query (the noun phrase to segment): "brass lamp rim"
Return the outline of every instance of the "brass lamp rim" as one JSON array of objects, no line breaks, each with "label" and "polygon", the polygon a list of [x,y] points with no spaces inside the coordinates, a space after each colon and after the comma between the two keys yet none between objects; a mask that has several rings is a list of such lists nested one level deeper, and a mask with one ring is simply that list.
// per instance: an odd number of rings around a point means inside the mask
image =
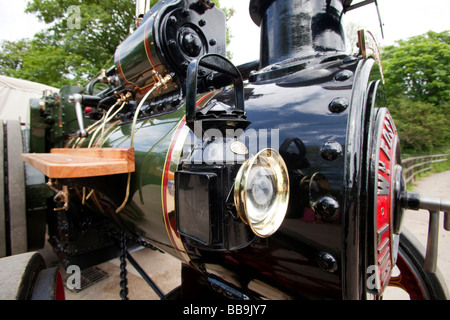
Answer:
[{"label": "brass lamp rim", "polygon": [[[261,151],[254,156],[246,160],[242,165],[236,177],[234,192],[234,200],[237,212],[242,221],[248,225],[256,235],[262,238],[268,237],[275,233],[281,225],[284,219],[286,213],[289,200],[289,177],[286,164],[277,151],[273,149],[268,148]],[[249,179],[249,175],[253,168],[263,165],[268,167],[273,174],[276,182],[275,199],[272,205],[268,208],[264,218],[259,221],[252,219],[252,212],[248,209],[247,202],[247,186]]]}]

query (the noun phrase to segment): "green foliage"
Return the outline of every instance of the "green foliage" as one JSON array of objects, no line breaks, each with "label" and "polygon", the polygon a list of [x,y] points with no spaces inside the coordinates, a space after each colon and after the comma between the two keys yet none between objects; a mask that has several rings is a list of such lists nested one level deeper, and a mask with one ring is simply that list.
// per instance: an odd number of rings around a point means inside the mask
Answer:
[{"label": "green foliage", "polygon": [[432,172],[434,173],[438,173],[448,171],[450,171],[450,160],[446,160],[448,161],[434,163],[433,165]]},{"label": "green foliage", "polygon": [[3,70],[3,75],[9,76],[13,76],[17,70],[20,70],[23,66],[23,60],[27,55],[31,47],[30,43],[25,40],[20,40],[15,42],[13,41],[4,41],[1,46],[0,61],[0,69]]},{"label": "green foliage", "polygon": [[384,48],[384,53],[386,76],[386,83],[389,88],[391,96],[403,95],[411,100],[429,102],[438,105],[450,100],[450,87],[448,86],[450,82],[450,31],[436,33],[431,31],[426,34],[413,37],[407,40],[398,41],[398,46],[391,46]]},{"label": "green foliage", "polygon": [[[27,4],[26,12],[36,14],[38,18],[51,26],[40,33],[36,34],[32,42],[33,50],[43,53],[41,64],[43,70],[30,70],[37,75],[42,75],[54,65],[60,66],[64,71],[59,70],[58,75],[54,73],[55,78],[48,74],[45,80],[58,83],[84,83],[92,77],[111,60],[117,46],[128,35],[130,28],[134,21],[135,5],[133,1],[91,0],[86,0],[81,3],[77,0],[32,0]],[[33,66],[25,65],[27,69]]]},{"label": "green foliage", "polygon": [[4,41],[0,47],[0,74],[8,76],[42,83],[57,87],[69,84],[76,84],[78,80],[75,74],[89,74],[91,70],[91,63],[81,56],[75,53],[68,55],[66,50],[60,46],[40,43],[38,38],[32,40]]},{"label": "green foliage", "polygon": [[416,36],[406,40],[397,41],[397,45],[385,47],[382,55],[385,75],[388,106],[396,122],[401,140],[403,149],[414,152],[432,152],[450,145],[450,125],[449,121],[450,101],[450,30],[440,33],[430,32],[423,35]]},{"label": "green foliage", "polygon": [[449,118],[450,107],[449,103],[437,107],[431,103],[419,101],[414,101],[405,97],[391,98],[389,109],[395,121],[403,150],[416,153],[426,153],[439,150],[449,144],[450,138],[450,133]]}]

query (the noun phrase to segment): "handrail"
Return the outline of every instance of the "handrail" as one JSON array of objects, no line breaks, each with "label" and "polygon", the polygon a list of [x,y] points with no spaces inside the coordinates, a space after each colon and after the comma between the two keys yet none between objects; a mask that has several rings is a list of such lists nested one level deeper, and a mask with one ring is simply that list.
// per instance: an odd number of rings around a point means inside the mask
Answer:
[{"label": "handrail", "polygon": [[403,171],[405,178],[406,185],[407,185],[414,180],[415,176],[423,172],[428,171],[432,169],[432,164],[434,163],[446,161],[449,159],[450,154],[440,154],[438,155],[427,155],[409,158],[403,159],[402,161]]}]

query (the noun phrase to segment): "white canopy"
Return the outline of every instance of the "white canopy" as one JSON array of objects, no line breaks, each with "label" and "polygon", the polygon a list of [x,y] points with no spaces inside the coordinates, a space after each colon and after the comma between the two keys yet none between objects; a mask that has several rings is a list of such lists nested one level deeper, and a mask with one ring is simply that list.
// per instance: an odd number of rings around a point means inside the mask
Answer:
[{"label": "white canopy", "polygon": [[44,90],[51,90],[58,93],[59,89],[42,84],[20,79],[17,79],[0,75],[0,120],[4,121],[9,120],[19,120],[27,125],[29,124],[30,118],[29,112],[30,106],[30,98],[42,98]]}]

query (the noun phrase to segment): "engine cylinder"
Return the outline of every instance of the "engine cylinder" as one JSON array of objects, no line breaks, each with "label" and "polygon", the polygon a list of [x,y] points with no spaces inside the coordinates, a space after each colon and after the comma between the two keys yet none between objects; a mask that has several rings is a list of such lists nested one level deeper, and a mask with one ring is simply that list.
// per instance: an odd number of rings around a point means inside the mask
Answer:
[{"label": "engine cylinder", "polygon": [[155,73],[163,77],[170,72],[176,72],[181,80],[185,77],[188,64],[192,61],[208,53],[226,54],[225,14],[217,8],[206,8],[194,1],[177,1],[160,1],[145,15],[138,28],[117,49],[115,55],[115,65],[119,74],[121,81],[125,83],[126,87],[141,91],[152,86],[155,82]]},{"label": "engine cylinder", "polygon": [[256,24],[261,25],[261,68],[284,61],[285,62],[293,59],[298,60],[320,53],[332,51],[345,52],[345,46],[344,32],[342,25],[343,5],[342,0],[323,0],[319,1],[295,0],[272,1],[260,0],[252,0],[250,6],[251,15]]}]

